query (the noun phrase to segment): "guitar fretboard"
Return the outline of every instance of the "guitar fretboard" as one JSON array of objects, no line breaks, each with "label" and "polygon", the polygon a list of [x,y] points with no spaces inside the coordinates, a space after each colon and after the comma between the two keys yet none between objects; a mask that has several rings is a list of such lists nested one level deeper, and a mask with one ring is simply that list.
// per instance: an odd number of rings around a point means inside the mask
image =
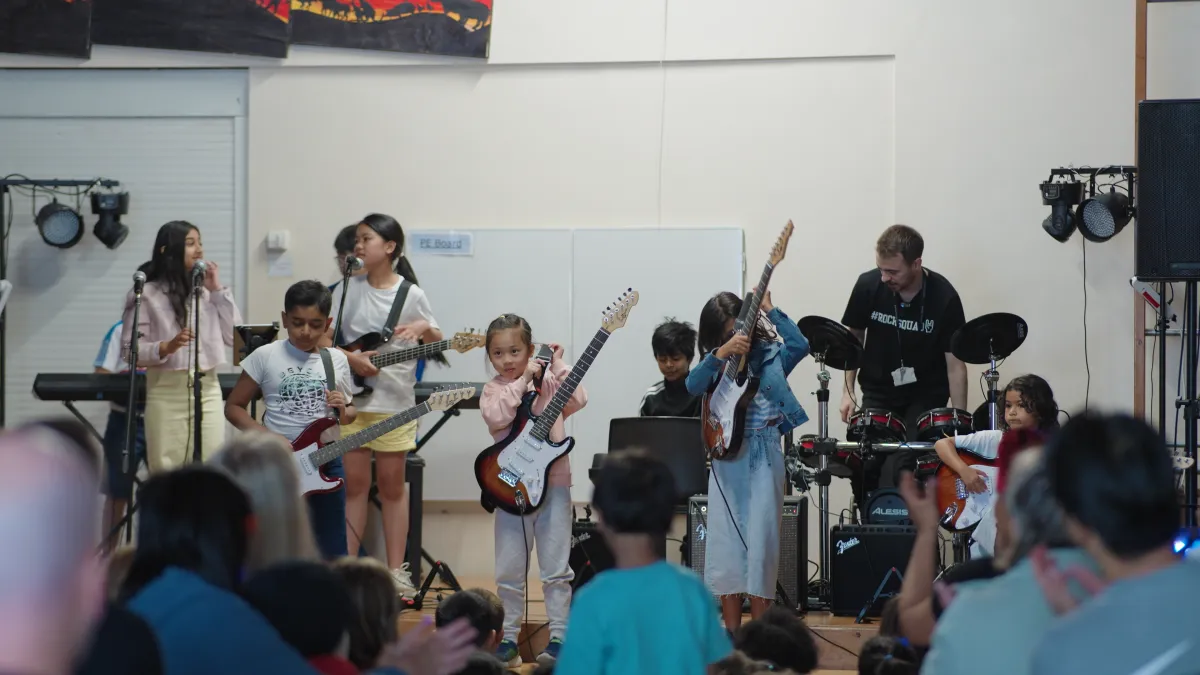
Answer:
[{"label": "guitar fretboard", "polygon": [[369,360],[377,367],[384,367],[440,353],[452,347],[453,339],[446,339],[440,341],[397,350],[372,356]]},{"label": "guitar fretboard", "polygon": [[[759,311],[764,292],[768,285],[775,266],[768,262],[765,266],[759,283],[754,289],[743,310],[743,318],[740,326],[735,326],[735,333],[743,333],[751,337],[758,320]],[[725,359],[724,375],[731,378],[736,377],[742,355],[731,355]]]},{"label": "guitar fretboard", "polygon": [[346,436],[315,451],[311,455],[313,462],[316,466],[321,466],[365,444],[410,422],[419,418],[431,410],[428,400],[403,412],[395,414],[381,421],[362,430]]},{"label": "guitar fretboard", "polygon": [[602,327],[597,332],[576,363],[565,380],[559,387],[552,399],[547,405],[531,433],[537,439],[543,441],[547,440],[549,433],[584,376],[604,345],[610,334]]}]

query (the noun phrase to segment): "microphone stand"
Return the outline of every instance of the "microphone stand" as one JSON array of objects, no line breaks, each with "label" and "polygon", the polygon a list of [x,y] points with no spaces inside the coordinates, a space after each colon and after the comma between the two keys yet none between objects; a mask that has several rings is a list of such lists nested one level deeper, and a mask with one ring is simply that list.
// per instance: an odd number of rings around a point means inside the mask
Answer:
[{"label": "microphone stand", "polygon": [[[137,465],[129,461],[135,444],[138,415],[136,407],[137,397],[137,369],[140,333],[138,329],[140,321],[140,311],[144,282],[139,283],[135,280],[134,290],[133,327],[128,359],[129,369],[129,387],[126,411],[127,421],[126,436],[122,456],[122,473],[127,476],[136,484]],[[132,541],[132,518],[137,509],[135,497],[137,490],[132,490],[126,513],[105,537],[100,549],[107,551],[115,537],[124,529],[127,544]]]},{"label": "microphone stand", "polygon": [[340,330],[344,314],[344,307],[348,290],[348,285],[352,272],[349,265],[344,265],[343,278],[341,284],[342,291],[339,303],[337,319],[335,323],[332,342],[334,347],[339,346],[338,342],[340,338]]},{"label": "microphone stand", "polygon": [[194,411],[193,424],[193,462],[198,463],[204,461],[201,449],[202,436],[203,406],[201,396],[201,381],[204,374],[201,372],[199,356],[201,342],[200,333],[200,303],[204,280],[204,274],[193,276],[193,313],[195,324],[193,359],[193,378],[192,382]]}]

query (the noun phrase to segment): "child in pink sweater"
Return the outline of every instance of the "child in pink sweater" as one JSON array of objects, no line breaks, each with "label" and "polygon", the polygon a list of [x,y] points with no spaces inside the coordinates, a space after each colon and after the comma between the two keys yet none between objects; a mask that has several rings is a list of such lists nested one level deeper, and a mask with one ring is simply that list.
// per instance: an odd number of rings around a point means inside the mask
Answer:
[{"label": "child in pink sweater", "polygon": [[[498,509],[495,513],[496,578],[499,596],[504,606],[504,633],[495,655],[511,667],[521,665],[517,642],[523,616],[530,551],[536,542],[550,635],[549,646],[537,657],[538,663],[554,663],[561,647],[571,601],[572,570],[569,565],[572,514],[570,489],[571,479],[569,456],[563,456],[552,464],[547,479],[547,489],[540,508],[525,516],[513,515]],[[486,333],[486,347],[490,363],[499,374],[484,386],[480,403],[481,413],[494,441],[507,437],[525,393],[539,391],[531,412],[540,414],[571,370],[565,362],[561,346],[551,343],[553,357],[550,366],[543,371],[541,363],[532,358],[534,347],[530,325],[519,315],[505,314],[491,322]],[[551,429],[548,440],[559,441],[565,439],[564,420],[587,404],[587,393],[581,386],[576,389]]]}]

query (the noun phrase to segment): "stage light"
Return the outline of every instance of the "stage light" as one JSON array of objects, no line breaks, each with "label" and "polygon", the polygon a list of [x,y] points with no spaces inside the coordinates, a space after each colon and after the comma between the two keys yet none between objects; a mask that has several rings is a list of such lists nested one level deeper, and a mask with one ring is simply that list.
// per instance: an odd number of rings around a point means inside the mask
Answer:
[{"label": "stage light", "polygon": [[83,235],[83,223],[82,218],[78,212],[54,200],[40,209],[35,218],[35,222],[43,239],[47,244],[61,248],[70,248],[79,242]]},{"label": "stage light", "polygon": [[99,216],[92,233],[109,249],[114,249],[121,245],[129,233],[129,228],[120,223],[120,216],[127,214],[129,205],[129,195],[126,191],[121,193],[91,193],[91,200],[92,213]]},{"label": "stage light", "polygon": [[1078,210],[1079,230],[1082,236],[1093,242],[1104,242],[1118,234],[1131,220],[1133,213],[1131,202],[1128,196],[1111,187],[1109,192],[1083,201]]},{"label": "stage light", "polygon": [[1041,184],[1042,204],[1051,206],[1051,215],[1044,220],[1042,225],[1044,230],[1059,242],[1066,242],[1072,235],[1076,227],[1075,216],[1072,212],[1073,207],[1081,202],[1083,194],[1083,184],[1079,182],[1046,182]]}]

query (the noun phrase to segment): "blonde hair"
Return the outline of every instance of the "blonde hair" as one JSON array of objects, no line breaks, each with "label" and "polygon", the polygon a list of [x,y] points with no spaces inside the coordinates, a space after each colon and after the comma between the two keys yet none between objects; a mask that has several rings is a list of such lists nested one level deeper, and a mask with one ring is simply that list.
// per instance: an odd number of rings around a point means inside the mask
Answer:
[{"label": "blonde hair", "polygon": [[288,560],[319,560],[305,501],[300,492],[299,477],[293,461],[291,448],[278,436],[265,432],[247,432],[226,443],[212,459],[212,463],[228,472],[248,495],[258,526],[250,539],[247,560],[247,572],[252,573],[276,563]]},{"label": "blonde hair", "polygon": [[333,569],[344,581],[349,590],[358,615],[349,628],[350,646],[348,659],[363,672],[375,668],[385,647],[398,639],[398,620],[401,609],[395,583],[388,568],[378,560],[368,557],[343,557],[333,562]]}]

